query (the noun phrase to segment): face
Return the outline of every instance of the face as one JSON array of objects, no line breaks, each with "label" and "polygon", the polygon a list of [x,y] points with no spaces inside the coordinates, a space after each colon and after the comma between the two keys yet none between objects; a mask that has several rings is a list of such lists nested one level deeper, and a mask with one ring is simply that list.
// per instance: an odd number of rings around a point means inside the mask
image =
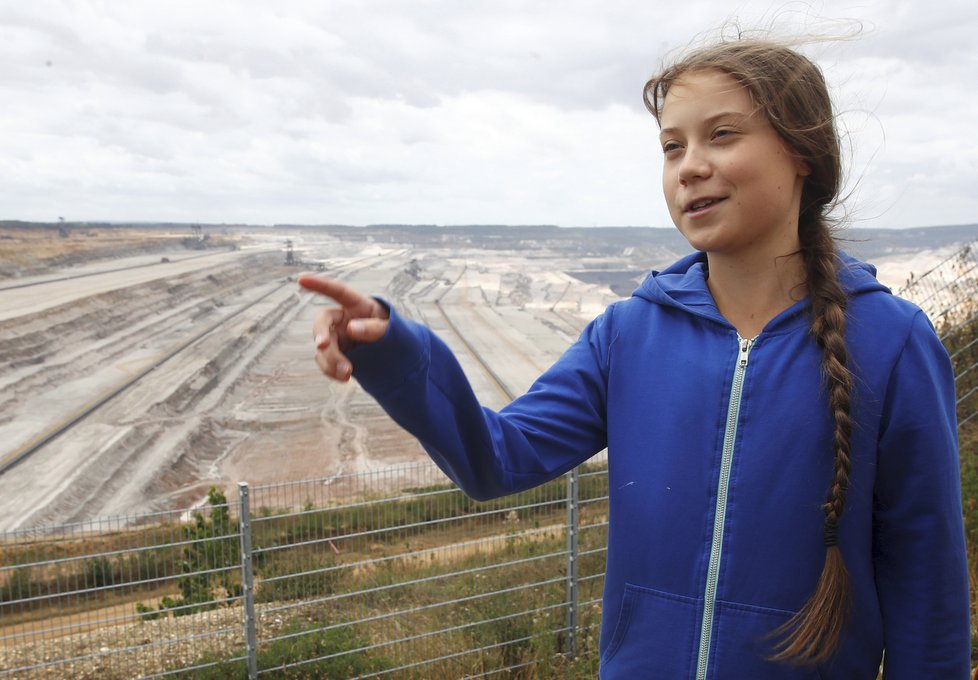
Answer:
[{"label": "face", "polygon": [[660,118],[662,147],[664,155],[663,189],[673,222],[694,248],[712,255],[735,256],[741,258],[778,257],[798,250],[798,216],[806,166],[795,158],[761,111],[756,109],[748,91],[727,74],[712,69],[686,73],[671,86],[664,101]]}]

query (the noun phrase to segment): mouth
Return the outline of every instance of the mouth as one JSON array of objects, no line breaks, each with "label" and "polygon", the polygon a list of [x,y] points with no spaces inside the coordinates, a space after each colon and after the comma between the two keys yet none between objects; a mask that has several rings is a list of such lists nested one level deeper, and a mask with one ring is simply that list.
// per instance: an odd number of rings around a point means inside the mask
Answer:
[{"label": "mouth", "polygon": [[690,214],[695,214],[703,212],[727,199],[724,197],[704,197],[702,198],[698,198],[688,202],[684,205],[683,212]]}]

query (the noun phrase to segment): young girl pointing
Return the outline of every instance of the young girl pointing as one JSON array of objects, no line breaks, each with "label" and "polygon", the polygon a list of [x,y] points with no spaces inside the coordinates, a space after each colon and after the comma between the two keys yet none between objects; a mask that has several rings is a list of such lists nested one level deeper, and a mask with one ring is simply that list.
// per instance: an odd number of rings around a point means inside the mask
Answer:
[{"label": "young girl pointing", "polygon": [[397,422],[417,437],[440,468],[473,498],[484,499],[520,491],[555,478],[608,447],[610,520],[600,643],[601,678],[875,679],[885,650],[886,680],[967,678],[970,652],[969,602],[957,451],[954,383],[948,356],[923,313],[877,282],[874,269],[837,251],[826,220],[841,187],[840,147],[826,85],[818,67],[795,51],[775,43],[743,40],[718,44],[692,53],[645,84],[645,102],[661,128],[664,196],[676,226],[697,252],[648,277],[631,298],[611,305],[525,394],[498,412],[481,408],[452,353],[431,331],[335,280],[304,275],[300,285],[337,301],[315,320],[316,360],[325,375],[342,381],[354,376]]}]

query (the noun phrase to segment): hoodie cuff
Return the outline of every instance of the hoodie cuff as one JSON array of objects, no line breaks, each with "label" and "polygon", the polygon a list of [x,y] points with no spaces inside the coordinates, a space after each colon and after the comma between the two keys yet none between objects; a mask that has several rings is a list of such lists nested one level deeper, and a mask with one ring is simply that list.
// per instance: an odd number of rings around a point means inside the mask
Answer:
[{"label": "hoodie cuff", "polygon": [[400,316],[388,302],[380,298],[374,298],[389,310],[389,323],[385,335],[375,342],[361,344],[348,351],[347,355],[353,365],[353,376],[367,392],[375,395],[393,391],[409,380],[426,360],[429,353],[427,337],[423,331],[423,327]]}]

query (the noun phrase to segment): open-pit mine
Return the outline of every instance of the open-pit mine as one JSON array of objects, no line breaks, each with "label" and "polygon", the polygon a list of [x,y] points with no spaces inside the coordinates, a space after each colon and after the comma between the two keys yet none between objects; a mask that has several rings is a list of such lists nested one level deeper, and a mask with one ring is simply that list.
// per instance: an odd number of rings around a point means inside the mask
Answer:
[{"label": "open-pit mine", "polygon": [[[0,229],[0,530],[57,524],[192,505],[206,497],[207,488],[317,478],[342,485],[344,474],[381,469],[420,460],[425,453],[354,384],[337,384],[322,377],[312,360],[311,321],[322,300],[299,290],[294,279],[302,270],[322,271],[390,301],[402,313],[434,328],[456,352],[483,403],[497,408],[522,391],[575,339],[586,323],[613,301],[630,293],[649,269],[662,267],[686,251],[684,243],[669,230],[436,227],[314,228],[215,228],[24,225]],[[903,275],[896,258],[891,283]]]}]

